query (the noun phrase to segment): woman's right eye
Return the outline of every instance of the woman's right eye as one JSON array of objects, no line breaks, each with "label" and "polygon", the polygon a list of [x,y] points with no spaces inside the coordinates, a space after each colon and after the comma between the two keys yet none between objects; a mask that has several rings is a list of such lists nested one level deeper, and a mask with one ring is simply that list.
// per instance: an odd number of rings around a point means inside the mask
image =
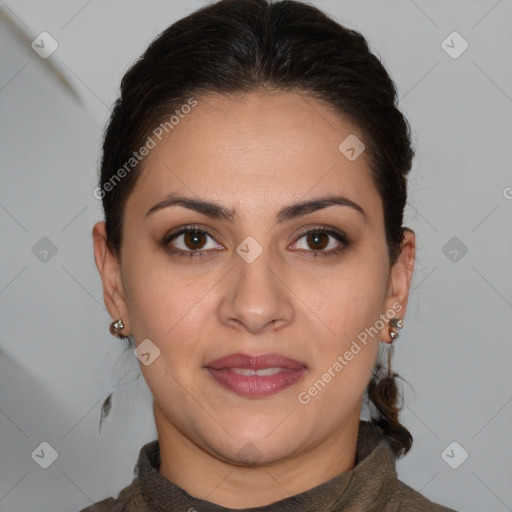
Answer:
[{"label": "woman's right eye", "polygon": [[[222,246],[214,241],[213,237],[207,231],[192,227],[185,227],[173,233],[166,235],[162,241],[162,244],[168,253],[186,257],[201,257],[206,255],[204,252],[216,249],[222,249]],[[208,238],[212,239],[214,243],[210,243],[210,247],[206,246]]]}]

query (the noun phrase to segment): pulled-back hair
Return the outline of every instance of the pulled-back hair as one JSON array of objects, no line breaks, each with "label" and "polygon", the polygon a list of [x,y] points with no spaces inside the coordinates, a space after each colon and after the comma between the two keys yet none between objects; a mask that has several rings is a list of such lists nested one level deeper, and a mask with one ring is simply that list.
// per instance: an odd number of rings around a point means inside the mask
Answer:
[{"label": "pulled-back hair", "polygon": [[[358,127],[363,135],[372,179],[382,199],[386,235],[390,265],[395,264],[405,238],[402,223],[407,194],[406,180],[413,157],[408,123],[397,107],[397,92],[393,82],[378,58],[370,51],[367,41],[359,32],[344,27],[313,6],[297,1],[284,0],[270,3],[266,0],[222,0],[198,10],[173,24],[158,36],[122,79],[120,98],[116,101],[105,133],[99,187],[105,215],[107,239],[111,251],[120,257],[122,236],[124,205],[141,172],[143,161],[127,168],[126,164],[160,124],[181,107],[207,94],[240,94],[262,91],[296,91],[329,105],[343,118]],[[372,421],[384,430],[396,455],[406,454],[412,443],[412,436],[399,420],[399,393],[395,379],[399,376],[388,367],[384,377],[378,362],[366,393],[378,414]],[[122,179],[118,179],[123,168]]]}]

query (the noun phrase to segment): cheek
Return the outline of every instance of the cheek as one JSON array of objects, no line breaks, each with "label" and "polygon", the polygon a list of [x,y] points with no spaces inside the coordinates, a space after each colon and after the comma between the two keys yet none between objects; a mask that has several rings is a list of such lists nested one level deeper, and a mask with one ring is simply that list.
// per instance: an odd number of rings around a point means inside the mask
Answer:
[{"label": "cheek", "polygon": [[148,247],[153,243],[149,240],[145,243],[139,243],[127,233],[125,241],[123,264],[123,281],[126,301],[130,318],[130,323],[136,339],[140,337],[160,337],[172,327],[174,319],[180,318],[180,311],[186,309],[187,305],[184,300],[185,296],[184,292],[188,286],[183,278],[183,274],[178,267],[170,265],[167,255],[161,249]]},{"label": "cheek", "polygon": [[313,363],[310,369],[310,375],[298,391],[302,393],[298,398],[300,403],[305,405],[312,417],[331,417],[332,426],[343,420],[350,411],[356,411],[360,404],[362,396],[373,371],[380,343],[380,323],[376,326],[384,304],[384,280],[381,275],[379,282],[371,271],[365,278],[359,273],[348,273],[332,287],[326,301],[324,293],[315,316],[327,319],[325,323],[329,325],[329,330],[324,328],[316,333],[315,338]]},{"label": "cheek", "polygon": [[[346,411],[357,406],[372,374],[380,343],[380,332],[384,325],[380,317],[384,312],[387,289],[387,275],[386,259],[381,247],[375,245],[348,258],[335,274],[316,281],[316,287],[311,283],[301,292],[312,298],[310,302],[316,306],[310,319],[319,325],[314,351],[313,364],[310,376],[302,388],[304,402],[309,400],[320,415],[329,413],[341,418]],[[321,318],[328,329],[318,322],[315,318]],[[334,411],[330,409],[333,404],[337,404]]]},{"label": "cheek", "polygon": [[372,266],[360,257],[358,262],[354,256],[354,263],[339,266],[338,270],[330,275],[302,283],[301,296],[308,297],[307,304],[313,313],[312,319],[314,323],[319,325],[319,334],[325,335],[322,339],[334,348],[340,350],[348,342],[357,337],[359,333],[374,325],[380,314],[384,312],[385,303],[387,292],[387,276],[385,266],[375,262]]},{"label": "cheek", "polygon": [[323,384],[327,384],[328,390],[321,401],[325,404],[331,399],[348,403],[358,398],[366,386],[374,366],[380,340],[380,330],[375,327],[382,310],[382,301],[374,298],[374,289],[358,285],[357,292],[350,290],[350,283],[346,282],[346,287],[341,286],[330,300],[330,311],[318,314],[330,318],[329,322],[330,332],[316,336],[314,363],[310,369],[311,373],[308,385],[312,385],[320,379],[317,388],[323,389]]},{"label": "cheek", "polygon": [[214,283],[206,278],[196,278],[191,281],[182,272],[165,264],[156,264],[157,258],[153,258],[151,265],[143,265],[144,258],[135,258],[126,279],[128,285],[125,287],[132,332],[137,344],[148,339],[158,347],[159,355],[149,366],[139,365],[152,394],[160,400],[165,400],[168,396],[172,397],[172,410],[178,411],[177,405],[182,403],[182,385],[194,393],[196,373],[200,372],[203,353],[203,348],[199,342],[199,336],[206,317],[211,315],[211,310],[207,311],[208,303],[204,298]]}]

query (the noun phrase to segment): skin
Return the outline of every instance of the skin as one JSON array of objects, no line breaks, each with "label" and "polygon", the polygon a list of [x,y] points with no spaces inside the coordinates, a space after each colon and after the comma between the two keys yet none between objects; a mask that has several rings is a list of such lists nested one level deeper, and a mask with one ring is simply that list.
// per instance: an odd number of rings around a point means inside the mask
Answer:
[{"label": "skin", "polygon": [[[296,397],[315,383],[349,347],[358,334],[374,324],[395,303],[403,307],[397,317],[404,317],[414,264],[415,236],[407,230],[399,260],[391,267],[385,237],[382,200],[371,179],[365,153],[351,162],[337,148],[350,133],[364,140],[361,132],[324,104],[300,94],[279,92],[229,96],[211,95],[198,98],[198,104],[146,157],[141,175],[125,206],[120,259],[107,248],[104,222],[98,222],[93,229],[95,260],[103,282],[105,303],[113,318],[124,320],[123,334],[133,334],[137,345],[148,338],[160,349],[160,356],[141,370],[154,398],[154,412],[161,452],[160,474],[194,496],[231,508],[262,506],[312,488],[354,467],[356,443],[363,395],[374,367],[380,342],[390,342],[387,324],[306,406]],[[208,361],[236,352],[257,355],[275,352],[305,363],[309,371],[298,383],[264,398],[241,397],[219,386],[204,367]],[[216,202],[237,212],[234,222],[212,218],[182,206],[169,206],[146,216],[147,210],[171,193]],[[283,206],[328,195],[341,195],[360,205],[366,217],[349,206],[333,205],[278,224],[275,216]],[[204,257],[182,257],[167,253],[159,242],[173,229],[191,224],[211,234],[195,240],[182,235],[169,244],[184,250],[202,249]],[[341,246],[341,253],[314,257],[315,246],[302,231],[324,226],[345,232],[351,244],[346,246],[327,234],[320,238],[324,253]],[[250,264],[236,253],[236,248],[247,236],[254,238],[264,251]],[[239,452],[245,448],[257,454],[258,461],[249,465]]]}]

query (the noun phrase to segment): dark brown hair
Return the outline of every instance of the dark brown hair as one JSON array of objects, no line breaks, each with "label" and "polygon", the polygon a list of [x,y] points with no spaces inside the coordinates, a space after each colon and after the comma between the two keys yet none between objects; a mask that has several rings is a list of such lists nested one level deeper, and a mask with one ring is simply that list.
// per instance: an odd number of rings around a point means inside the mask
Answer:
[{"label": "dark brown hair", "polygon": [[[223,0],[198,10],[170,26],[153,41],[142,56],[122,78],[120,98],[116,101],[105,133],[99,187],[104,209],[108,243],[112,252],[120,257],[124,205],[140,173],[142,164],[134,161],[127,167],[137,149],[143,146],[157,126],[193,98],[197,99],[206,94],[241,94],[263,90],[300,92],[329,105],[345,119],[355,124],[363,135],[373,181],[382,199],[390,265],[394,264],[401,250],[404,237],[402,224],[407,192],[406,178],[413,158],[409,125],[397,107],[397,92],[394,84],[380,61],[370,50],[366,40],[360,33],[342,26],[315,7],[298,1],[285,0],[270,3],[266,0]],[[379,378],[382,368],[379,362],[367,390],[368,397],[379,414],[373,421],[384,430],[396,455],[406,454],[412,443],[412,435],[399,421],[399,394],[396,382],[397,375],[388,368],[386,374]]]}]

